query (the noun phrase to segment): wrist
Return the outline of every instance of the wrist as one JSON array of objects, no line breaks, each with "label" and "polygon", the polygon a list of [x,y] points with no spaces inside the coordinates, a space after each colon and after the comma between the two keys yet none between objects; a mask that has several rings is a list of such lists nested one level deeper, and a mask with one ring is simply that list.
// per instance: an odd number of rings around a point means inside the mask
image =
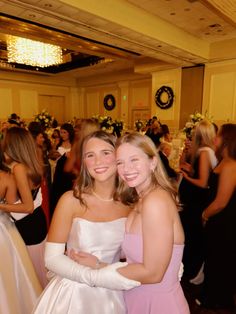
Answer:
[{"label": "wrist", "polygon": [[102,263],[101,262],[98,258],[97,258],[95,266],[95,269],[99,269]]},{"label": "wrist", "polygon": [[95,265],[95,269],[100,269],[107,266],[108,264],[103,262],[98,259],[97,260]]}]

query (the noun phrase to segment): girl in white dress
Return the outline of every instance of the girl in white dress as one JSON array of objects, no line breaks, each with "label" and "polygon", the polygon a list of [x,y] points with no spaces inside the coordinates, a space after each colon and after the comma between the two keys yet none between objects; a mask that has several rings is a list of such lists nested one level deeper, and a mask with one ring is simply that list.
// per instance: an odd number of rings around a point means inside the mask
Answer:
[{"label": "girl in white dress", "polygon": [[[115,154],[115,137],[102,131],[96,131],[86,137],[82,143],[81,156],[81,171],[74,190],[65,193],[58,202],[50,227],[46,245],[45,260],[47,268],[55,274],[53,278],[43,293],[34,312],[39,314],[48,313],[112,314],[126,314],[122,291],[115,290],[130,289],[140,284],[135,281],[127,279],[116,272],[117,268],[126,264],[117,262],[104,268],[103,262],[109,264],[119,261],[122,241],[123,241],[126,218],[130,210],[127,206],[121,204],[116,198],[117,176]],[[78,264],[65,255],[65,248],[69,254],[71,250],[87,252],[96,256],[94,261],[97,265],[97,269],[92,269]]]}]

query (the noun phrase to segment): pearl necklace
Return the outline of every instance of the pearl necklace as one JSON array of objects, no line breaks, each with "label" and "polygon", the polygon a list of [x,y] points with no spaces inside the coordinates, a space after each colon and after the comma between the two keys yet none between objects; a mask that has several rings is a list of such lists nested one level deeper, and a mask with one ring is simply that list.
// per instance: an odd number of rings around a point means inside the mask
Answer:
[{"label": "pearl necklace", "polygon": [[113,197],[109,199],[105,199],[100,196],[99,196],[93,189],[92,194],[101,201],[110,202],[114,200]]}]

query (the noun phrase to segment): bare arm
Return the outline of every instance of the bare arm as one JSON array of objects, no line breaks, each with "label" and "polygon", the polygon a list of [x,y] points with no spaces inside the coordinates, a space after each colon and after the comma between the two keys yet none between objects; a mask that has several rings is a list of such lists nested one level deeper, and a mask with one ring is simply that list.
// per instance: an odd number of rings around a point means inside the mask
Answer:
[{"label": "bare arm", "polygon": [[225,165],[222,169],[220,173],[219,182],[217,190],[217,194],[216,197],[212,203],[204,210],[203,215],[203,220],[206,220],[212,216],[216,215],[218,213],[223,210],[228,203],[235,189],[236,176],[235,172],[236,170],[235,166],[233,169],[230,165]]},{"label": "bare arm", "polygon": [[183,177],[193,184],[199,187],[206,188],[207,186],[209,175],[209,174],[211,167],[210,162],[209,155],[207,151],[202,151],[200,152],[199,163],[199,178],[196,179],[189,176],[184,171],[183,173]]},{"label": "bare arm", "polygon": [[62,197],[60,198],[53,215],[48,234],[47,242],[63,243],[67,243],[68,237],[71,227],[75,208],[78,207],[78,200],[73,197],[72,191],[69,191],[62,195]]},{"label": "bare arm", "polygon": [[172,200],[167,192],[159,190],[150,194],[147,200],[144,201],[142,212],[143,246],[143,263],[137,264],[130,264],[127,266],[119,269],[120,274],[128,278],[137,280],[143,283],[157,283],[161,281],[169,264],[172,254],[174,239],[174,226],[173,209],[176,210]]},{"label": "bare arm", "polygon": [[15,165],[13,173],[17,188],[21,201],[21,203],[13,204],[0,204],[0,209],[1,209],[7,212],[32,213],[33,209],[34,209],[33,200],[31,193],[31,192],[27,175],[26,169],[23,164],[19,164]]}]

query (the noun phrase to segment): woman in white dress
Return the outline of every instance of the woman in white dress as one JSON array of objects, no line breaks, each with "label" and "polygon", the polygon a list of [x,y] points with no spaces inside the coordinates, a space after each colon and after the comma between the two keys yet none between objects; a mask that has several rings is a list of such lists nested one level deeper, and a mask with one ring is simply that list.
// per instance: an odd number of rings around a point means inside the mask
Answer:
[{"label": "woman in white dress", "polygon": [[[14,224],[11,220],[9,214],[0,210],[0,245],[1,249],[0,268],[0,291],[1,295],[0,310],[0,314],[30,314],[42,289],[38,280],[24,243]],[[2,166],[2,154],[0,148],[0,202],[15,203],[17,196],[17,191],[15,182],[13,176]]]},{"label": "woman in white dress", "polygon": [[[81,156],[81,171],[74,190],[65,193],[58,202],[51,224],[46,245],[45,258],[46,267],[55,275],[43,293],[34,312],[39,314],[48,313],[52,314],[59,313],[102,314],[126,314],[122,291],[117,290],[130,289],[140,284],[135,281],[127,279],[116,272],[117,268],[125,265],[125,263],[116,263],[120,258],[121,245],[124,235],[126,217],[131,210],[116,199],[117,176],[115,154],[115,137],[102,131],[96,131],[86,137],[82,143]],[[97,269],[92,269],[78,264],[65,255],[65,249],[69,252],[73,250],[87,252],[96,256]],[[103,263],[115,263],[104,268]]]}]

